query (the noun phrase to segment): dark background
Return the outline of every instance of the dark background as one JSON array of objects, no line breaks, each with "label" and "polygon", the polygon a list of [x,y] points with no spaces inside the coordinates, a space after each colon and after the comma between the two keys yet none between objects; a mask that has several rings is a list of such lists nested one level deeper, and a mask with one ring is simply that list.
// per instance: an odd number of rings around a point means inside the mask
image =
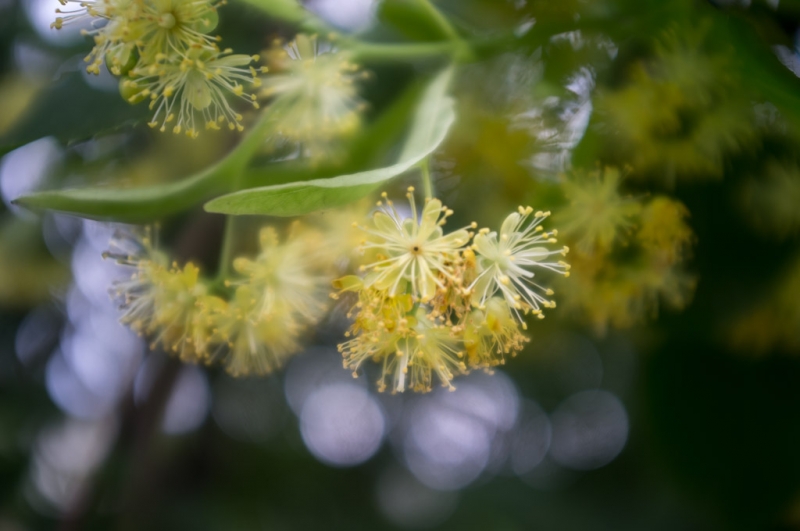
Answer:
[{"label": "dark background", "polygon": [[[741,182],[763,171],[765,160],[795,156],[794,115],[800,112],[800,81],[775,58],[778,44],[794,55],[800,3],[628,2],[506,2],[502,0],[443,1],[438,4],[466,27],[477,26],[488,35],[531,19],[569,29],[592,16],[583,37],[603,35],[619,48],[613,59],[594,46],[528,45],[468,67],[455,89],[462,114],[453,138],[437,156],[437,189],[456,213],[453,223],[495,223],[521,199],[535,205],[550,174],[524,163],[540,146],[512,127],[507,94],[529,89],[534,102],[551,95],[568,98],[563,85],[579,68],[590,65],[598,91],[625,86],[631,65],[653,55],[653,37],[668,28],[694,28],[698,19],[712,20],[711,47],[731,54],[739,83],[732,97],[753,105],[771,102],[785,120],[723,158],[721,179],[686,178],[673,186],[648,178],[630,184],[631,194],[668,193],[686,203],[697,241],[687,267],[699,280],[691,305],[682,312],[663,310],[633,328],[598,334],[578,318],[560,313],[531,328],[532,343],[493,377],[471,374],[453,395],[436,391],[423,397],[379,395],[371,388],[372,376],[353,381],[340,367],[335,348],[344,320],[337,312],[310,338],[311,346],[282,373],[268,378],[233,380],[219,370],[179,365],[117,325],[107,288],[125,273],[100,257],[115,229],[109,225],[11,207],[9,200],[30,189],[103,181],[138,185],[186,175],[222,155],[236,139],[206,135],[196,141],[153,134],[139,123],[147,111],[121,101],[112,78],[87,83],[79,62],[90,47],[85,40],[53,37],[45,21],[58,2],[0,0],[0,137],[4,146],[0,175],[4,204],[0,220],[0,529],[342,529],[651,530],[800,529],[800,364],[791,346],[738,347],[732,339],[738,318],[777,292],[794,299],[782,276],[792,263],[797,238],[759,229],[757,215],[740,207]],[[162,235],[175,254],[214,267],[223,220],[196,209],[165,221]],[[221,9],[220,33],[235,50],[251,54],[293,30],[233,1]],[[623,145],[606,145],[602,114],[594,113],[574,153],[573,164],[591,169],[599,163],[626,164],[630,154]],[[373,117],[427,65],[370,65],[374,77],[365,89]],[[517,60],[522,73],[539,69],[535,84],[520,84],[509,73],[508,62]],[[376,39],[391,40],[403,32],[380,24],[367,31]],[[482,134],[495,141],[464,141]]]}]

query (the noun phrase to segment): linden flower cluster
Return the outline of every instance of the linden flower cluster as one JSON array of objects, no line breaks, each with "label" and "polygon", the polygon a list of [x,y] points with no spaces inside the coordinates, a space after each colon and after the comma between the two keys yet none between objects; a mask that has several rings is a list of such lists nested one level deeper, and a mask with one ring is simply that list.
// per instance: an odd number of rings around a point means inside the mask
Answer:
[{"label": "linden flower cluster", "polygon": [[315,157],[326,156],[331,149],[331,142],[356,131],[360,123],[360,116],[366,105],[358,94],[358,83],[369,75],[349,60],[346,53],[335,51],[319,42],[317,37],[301,34],[285,47],[279,43],[266,53],[274,73],[262,80],[261,97],[273,99],[273,107],[279,111],[276,129],[288,140],[301,145],[308,155]]},{"label": "linden flower cluster", "polygon": [[560,211],[557,221],[564,225],[563,236],[576,250],[572,263],[573,279],[564,285],[564,303],[567,308],[584,316],[601,335],[610,326],[622,328],[631,326],[647,315],[656,313],[661,301],[674,308],[681,308],[688,302],[695,285],[695,278],[685,271],[682,265],[695,236],[686,222],[688,210],[679,202],[664,196],[636,198],[622,196],[619,189],[623,181],[621,172],[615,167],[588,173],[575,172],[566,178],[561,186],[569,203]]},{"label": "linden flower cluster", "polygon": [[199,133],[198,122],[202,121],[207,129],[219,129],[223,123],[230,129],[242,130],[242,117],[226,100],[231,94],[257,108],[256,95],[246,92],[245,85],[258,86],[257,70],[249,64],[258,60],[258,56],[235,54],[229,49],[221,50],[216,43],[221,39],[208,35],[218,24],[217,3],[207,0],[59,0],[63,6],[74,6],[70,9],[57,9],[58,16],[51,26],[59,30],[65,24],[87,21],[92,29],[83,29],[83,34],[93,37],[95,46],[86,58],[88,72],[98,74],[104,61],[112,75],[121,76],[120,92],[129,103],[137,103],[148,100],[154,115],[149,125],[163,132],[169,127],[174,133],[184,132],[194,139]]},{"label": "linden flower cluster", "polygon": [[384,193],[369,223],[358,227],[367,235],[361,247],[368,257],[360,270],[363,275],[343,277],[334,284],[340,291],[335,298],[346,292],[355,292],[357,299],[348,315],[354,320],[345,340],[339,347],[345,368],[352,370],[355,377],[365,360],[373,360],[381,366],[378,390],[390,389],[394,392],[431,390],[435,374],[442,386],[452,389],[452,378],[476,368],[488,369],[504,362],[506,355],[515,356],[528,340],[520,331],[527,328],[522,316],[529,313],[543,319],[542,308],[554,308],[553,291],[539,283],[538,274],[549,272],[568,276],[569,265],[555,257],[567,254],[567,247],[555,248],[555,232],[544,231],[541,224],[550,214],[521,207],[506,218],[499,232],[483,229],[474,234],[475,224],[446,234],[442,229],[452,212],[437,199],[428,199],[419,213],[411,187],[407,195],[411,215],[405,218]]},{"label": "linden flower cluster", "polygon": [[296,223],[283,242],[273,227],[265,227],[260,234],[261,252],[254,258],[239,257],[234,262],[235,278],[226,281],[225,286],[234,292],[227,298],[217,293],[225,290],[200,276],[198,268],[190,262],[181,269],[176,263],[170,264],[166,256],[155,249],[149,233],[142,238],[122,237],[114,242],[116,249],[106,254],[122,264],[136,268],[131,279],[117,283],[113,290],[122,302],[123,315],[121,321],[136,332],[151,339],[151,348],[159,347],[178,356],[182,361],[210,363],[221,361],[231,375],[267,374],[282,366],[287,359],[301,349],[300,335],[317,323],[327,309],[327,291],[334,274],[327,266],[331,261],[317,256],[322,248],[323,234]]},{"label": "linden flower cluster", "polygon": [[624,143],[636,176],[650,176],[672,186],[678,178],[721,178],[726,156],[755,141],[757,132],[753,124],[751,106],[748,99],[742,97],[731,67],[732,60],[726,51],[709,49],[710,24],[700,24],[690,31],[666,31],[655,46],[655,56],[651,61],[635,65],[629,85],[615,91],[602,93],[598,99],[598,111],[618,135],[614,141]]}]

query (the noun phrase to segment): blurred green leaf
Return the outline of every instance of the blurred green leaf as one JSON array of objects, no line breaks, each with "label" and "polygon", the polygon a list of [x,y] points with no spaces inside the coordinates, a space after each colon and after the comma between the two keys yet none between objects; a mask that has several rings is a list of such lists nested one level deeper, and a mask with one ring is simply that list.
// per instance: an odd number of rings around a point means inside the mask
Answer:
[{"label": "blurred green leaf", "polygon": [[392,149],[403,135],[409,115],[413,114],[414,105],[418,103],[422,86],[415,84],[406,91],[353,139],[347,147],[348,154],[345,160],[337,160],[320,163],[311,163],[304,159],[298,159],[255,164],[245,170],[241,177],[239,189],[246,189],[307,181],[334,177],[348,173],[354,173],[369,167],[373,167],[386,160],[396,159]]},{"label": "blurred green leaf", "polygon": [[6,213],[0,219],[0,306],[24,308],[49,300],[54,289],[61,289],[68,284],[70,277],[69,269],[65,264],[55,260],[47,250],[43,241],[41,224],[35,220],[25,219]]},{"label": "blurred green leaf", "polygon": [[413,40],[428,41],[444,40],[454,36],[447,26],[443,25],[442,16],[431,6],[427,0],[383,0],[379,5],[377,13],[380,21],[398,31],[405,36]]},{"label": "blurred green leaf", "polygon": [[142,119],[148,111],[146,105],[134,106],[124,101],[117,92],[107,92],[91,89],[84,80],[82,72],[73,72],[63,75],[49,87],[41,92],[25,113],[9,131],[0,138],[0,154],[43,137],[51,135],[63,143],[68,143],[83,140],[119,129]]},{"label": "blurred green leaf", "polygon": [[272,17],[289,22],[299,23],[309,15],[305,8],[295,0],[243,0],[243,1],[260,9]]},{"label": "blurred green leaf", "polygon": [[747,80],[749,87],[755,88],[782,111],[788,119],[794,123],[795,128],[800,128],[800,79],[783,65],[769,45],[775,43],[769,42],[765,43],[748,21],[741,17],[729,16],[722,19],[726,25],[730,41],[735,44],[738,60],[740,61],[741,77]]},{"label": "blurred green leaf", "polygon": [[13,203],[32,209],[48,209],[77,215],[81,217],[131,222],[148,222],[184,210],[215,194],[224,193],[232,189],[235,176],[242,172],[258,147],[263,143],[265,133],[272,125],[272,113],[269,107],[239,144],[225,157],[217,163],[194,175],[177,182],[141,188],[94,187],[40,192],[18,198]]},{"label": "blurred green leaf", "polygon": [[415,113],[411,129],[396,163],[382,168],[326,179],[249,189],[220,197],[209,202],[205,207],[206,211],[235,215],[256,214],[282,216],[293,216],[346,205],[367,195],[385,182],[406,172],[428,156],[442,143],[455,119],[454,102],[447,94],[453,68],[448,68],[436,76],[425,91]]},{"label": "blurred green leaf", "polygon": [[269,16],[276,19],[300,26],[309,31],[330,31],[326,24],[312,13],[307,10],[296,0],[242,0],[242,2],[257,8]]},{"label": "blurred green leaf", "polygon": [[381,165],[386,161],[396,159],[396,154],[393,150],[403,137],[409,121],[425,87],[425,83],[413,83],[397,97],[351,141],[347,147],[348,154],[345,159],[310,165],[307,161],[302,159],[277,162],[271,161],[267,164],[257,165],[247,169],[243,175],[241,189],[334,177],[339,175],[358,172],[364,169]]},{"label": "blurred green leaf", "polygon": [[186,209],[206,197],[213,194],[213,190],[220,188],[219,177],[229,174],[218,171],[216,167],[210,170],[178,182],[141,188],[128,189],[124,188],[99,187],[46,191],[24,196],[13,202],[19,205],[33,209],[48,209],[72,214],[91,219],[101,219],[130,222],[144,222],[160,218],[166,215]]}]

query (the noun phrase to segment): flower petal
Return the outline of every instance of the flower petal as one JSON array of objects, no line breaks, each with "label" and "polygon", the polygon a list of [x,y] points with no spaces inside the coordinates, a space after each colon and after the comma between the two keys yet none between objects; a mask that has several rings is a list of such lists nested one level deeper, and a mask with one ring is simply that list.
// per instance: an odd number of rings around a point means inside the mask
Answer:
[{"label": "flower petal", "polygon": [[509,237],[514,233],[516,228],[520,221],[520,214],[515,212],[506,217],[501,227],[500,234]]},{"label": "flower petal", "polygon": [[490,260],[495,260],[499,254],[497,239],[497,233],[493,232],[488,234],[479,234],[474,237],[473,242],[476,252],[480,255]]},{"label": "flower petal", "polygon": [[443,209],[442,204],[438,199],[431,199],[426,203],[421,216],[418,233],[423,240],[427,240],[434,231],[439,227],[438,222]]}]

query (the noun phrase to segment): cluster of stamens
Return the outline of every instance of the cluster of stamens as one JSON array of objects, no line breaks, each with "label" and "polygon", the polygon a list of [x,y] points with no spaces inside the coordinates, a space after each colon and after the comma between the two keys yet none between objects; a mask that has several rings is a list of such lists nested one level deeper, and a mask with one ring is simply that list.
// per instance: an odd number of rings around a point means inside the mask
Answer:
[{"label": "cluster of stamens", "polygon": [[344,364],[356,377],[365,360],[373,360],[381,366],[378,389],[430,391],[434,375],[443,386],[453,389],[452,378],[476,368],[488,370],[505,362],[506,355],[515,356],[528,341],[520,330],[527,328],[523,316],[529,312],[543,318],[542,308],[554,308],[553,291],[532,280],[539,271],[550,271],[567,276],[569,267],[564,261],[551,261],[550,256],[568,252],[566,248],[552,250],[545,246],[555,243],[555,232],[544,232],[539,224],[550,214],[537,212],[529,222],[533,209],[523,207],[505,219],[499,240],[497,233],[484,229],[475,234],[476,223],[446,234],[442,228],[453,211],[443,206],[438,199],[427,199],[421,212],[417,211],[413,187],[408,190],[410,216],[404,217],[385,193],[369,224],[357,226],[368,236],[362,244],[366,262],[359,268],[360,275],[341,278],[336,283],[335,299],[347,292],[356,292],[357,298],[348,315],[354,322],[340,346]]}]

